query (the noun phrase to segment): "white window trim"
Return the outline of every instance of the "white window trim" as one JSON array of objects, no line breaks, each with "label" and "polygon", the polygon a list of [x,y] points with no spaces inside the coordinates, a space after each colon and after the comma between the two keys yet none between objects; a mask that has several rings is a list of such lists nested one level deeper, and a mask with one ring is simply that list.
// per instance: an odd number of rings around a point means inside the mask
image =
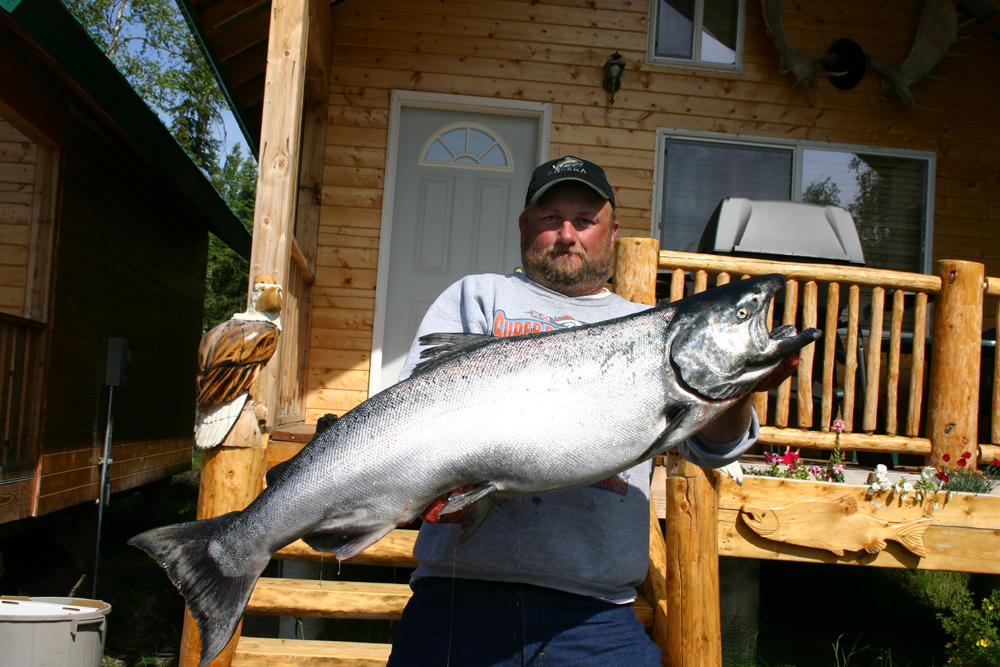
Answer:
[{"label": "white window trim", "polygon": [[650,0],[648,18],[646,64],[657,66],[666,66],[741,73],[743,68],[746,0],[739,0],[735,64],[703,62],[697,59],[701,52],[703,0],[696,0],[694,34],[692,49],[694,57],[690,59],[664,57],[655,55],[656,37],[658,22],[658,0]]},{"label": "white window trim", "polygon": [[925,204],[926,216],[923,233],[924,237],[922,272],[932,274],[933,260],[934,208],[937,153],[905,149],[896,149],[877,146],[778,139],[735,134],[728,134],[658,128],[656,138],[656,156],[653,181],[653,208],[651,214],[651,237],[660,239],[661,216],[663,204],[664,166],[665,145],[668,139],[675,139],[751,147],[783,148],[792,150],[792,201],[801,201],[803,152],[810,149],[856,153],[873,153],[881,155],[927,161],[927,187]]}]

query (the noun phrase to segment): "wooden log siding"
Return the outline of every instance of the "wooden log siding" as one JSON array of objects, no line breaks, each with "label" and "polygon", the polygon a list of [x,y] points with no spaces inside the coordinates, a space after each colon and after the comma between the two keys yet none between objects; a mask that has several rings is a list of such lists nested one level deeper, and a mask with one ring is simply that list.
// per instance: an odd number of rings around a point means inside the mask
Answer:
[{"label": "wooden log siding", "polygon": [[37,455],[39,410],[38,405],[42,381],[45,329],[44,324],[0,312],[0,481],[22,475],[27,471],[33,475]]},{"label": "wooden log siding", "polygon": [[[971,57],[947,59],[933,71],[948,80],[915,84],[914,94],[933,111],[917,111],[883,90],[880,76],[868,75],[851,91],[792,88],[792,76],[779,73],[777,50],[765,32],[759,0],[747,1],[743,69],[738,73],[645,63],[648,3],[629,0],[510,0],[442,3],[431,0],[347,0],[331,7],[334,43],[321,201],[314,328],[311,343],[307,408],[310,421],[326,412],[343,412],[366,398],[374,286],[392,88],[553,103],[550,155],[577,154],[602,164],[615,188],[623,236],[650,236],[653,211],[657,128],[936,152],[933,255],[985,263],[987,275],[1000,275],[1000,226],[992,223],[1000,213],[996,177],[1000,138],[993,130],[1000,98],[995,72],[1000,43],[977,25],[965,26],[958,49]],[[835,5],[785,4],[784,18],[792,44],[803,53],[816,54],[841,37],[849,36],[885,62],[901,62],[908,53],[923,0],[906,0],[890,7],[865,0],[846,0]],[[617,49],[628,63],[613,107],[601,85],[604,61]],[[910,370],[900,366],[900,384],[910,383]],[[909,407],[905,402],[898,409],[903,420]]]},{"label": "wooden log siding", "polygon": [[35,215],[35,183],[39,146],[0,116],[0,311],[19,316],[24,314],[32,221]]}]

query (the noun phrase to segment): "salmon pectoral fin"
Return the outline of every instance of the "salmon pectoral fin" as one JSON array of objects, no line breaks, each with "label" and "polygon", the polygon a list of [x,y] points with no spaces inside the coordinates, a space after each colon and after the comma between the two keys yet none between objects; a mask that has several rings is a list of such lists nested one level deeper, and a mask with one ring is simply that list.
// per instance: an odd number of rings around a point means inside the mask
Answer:
[{"label": "salmon pectoral fin", "polygon": [[692,407],[692,403],[680,403],[665,410],[664,415],[666,418],[666,425],[663,431],[660,435],[650,446],[647,450],[631,464],[636,465],[648,459],[662,451],[663,444],[674,430],[679,427],[685,417],[690,411]]},{"label": "salmon pectoral fin", "polygon": [[492,493],[498,489],[493,483],[482,483],[468,491],[451,495],[445,504],[440,510],[440,514],[448,514],[459,511],[471,506]]},{"label": "salmon pectoral fin", "polygon": [[369,525],[368,530],[362,529],[353,530],[348,527],[341,527],[317,530],[303,536],[303,540],[316,551],[332,553],[340,560],[346,560],[358,554],[374,544],[392,530],[395,526],[390,524],[376,526],[373,530]]},{"label": "salmon pectoral fin", "polygon": [[471,537],[483,522],[496,502],[492,496],[486,495],[473,505],[471,507],[469,512],[463,520],[461,532],[455,544],[455,547],[461,546]]},{"label": "salmon pectoral fin", "polygon": [[924,547],[923,537],[926,530],[932,520],[929,518],[923,518],[900,525],[896,531],[894,538],[907,549],[919,557],[926,557],[927,553]]}]

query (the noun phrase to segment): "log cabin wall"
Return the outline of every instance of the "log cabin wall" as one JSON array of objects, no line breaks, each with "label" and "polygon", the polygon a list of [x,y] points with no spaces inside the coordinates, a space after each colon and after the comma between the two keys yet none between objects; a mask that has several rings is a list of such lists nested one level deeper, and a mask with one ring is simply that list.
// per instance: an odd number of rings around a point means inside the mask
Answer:
[{"label": "log cabin wall", "polygon": [[23,317],[32,219],[34,215],[35,171],[38,159],[39,146],[0,115],[0,312]]},{"label": "log cabin wall", "polygon": [[108,337],[124,337],[133,350],[125,384],[116,390],[111,475],[112,492],[123,491],[191,468],[197,352],[202,323],[208,235],[187,222],[187,213],[154,196],[148,182],[119,170],[110,172],[92,163],[86,154],[68,153],[65,167],[53,294],[50,348],[45,396],[38,515],[97,497],[108,407],[108,388],[104,385]]},{"label": "log cabin wall", "polygon": [[[1000,41],[989,35],[988,26],[966,25],[954,50],[970,57],[947,59],[933,71],[947,80],[915,84],[913,91],[929,111],[905,105],[871,72],[852,90],[792,88],[792,76],[779,72],[778,53],[765,28],[760,0],[746,0],[742,71],[730,72],[646,63],[648,3],[641,0],[556,0],[526,1],[347,0],[331,7],[334,45],[310,354],[307,406],[310,421],[327,412],[343,413],[367,397],[391,90],[399,89],[552,103],[550,157],[574,153],[603,165],[615,189],[623,235],[650,236],[655,214],[654,180],[658,128],[935,153],[932,258],[968,259],[986,264],[986,275],[1000,275],[1000,188],[998,174],[1000,140],[995,121],[1000,103]],[[783,7],[789,42],[804,56],[822,53],[839,38],[850,37],[885,63],[901,63],[909,52],[923,5],[922,0],[890,3],[854,0],[831,4],[786,2]],[[602,87],[604,61],[616,50],[626,58],[627,67],[613,107]]]}]

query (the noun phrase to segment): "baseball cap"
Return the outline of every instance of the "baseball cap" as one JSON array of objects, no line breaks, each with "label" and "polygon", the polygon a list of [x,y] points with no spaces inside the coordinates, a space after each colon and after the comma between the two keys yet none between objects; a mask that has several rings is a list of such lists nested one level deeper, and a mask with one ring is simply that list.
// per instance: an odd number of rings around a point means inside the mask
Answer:
[{"label": "baseball cap", "polygon": [[599,166],[589,161],[573,156],[565,156],[545,163],[535,169],[529,184],[525,204],[526,208],[534,205],[547,190],[557,183],[568,181],[576,181],[586,184],[602,197],[608,200],[614,208],[615,202],[613,190],[607,180],[604,170]]}]

